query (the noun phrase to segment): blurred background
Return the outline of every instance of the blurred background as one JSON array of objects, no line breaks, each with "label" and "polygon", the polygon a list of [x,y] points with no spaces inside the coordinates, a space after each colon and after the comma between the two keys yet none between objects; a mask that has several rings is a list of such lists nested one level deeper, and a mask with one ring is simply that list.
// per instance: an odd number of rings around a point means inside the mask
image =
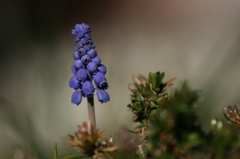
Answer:
[{"label": "blurred background", "polygon": [[71,104],[70,98],[73,91],[68,86],[68,81],[72,75],[71,68],[73,63],[74,37],[70,32],[76,23],[86,23],[90,25],[92,32],[92,38],[103,64],[107,66],[108,71],[106,76],[110,86],[108,90],[112,100],[104,105],[95,100],[97,124],[101,130],[107,130],[107,136],[113,136],[121,125],[132,126],[131,120],[132,116],[126,106],[130,101],[130,92],[127,88],[128,84],[132,82],[131,76],[141,74],[146,76],[148,72],[165,71],[165,82],[173,77],[178,77],[169,93],[186,79],[193,89],[201,90],[203,95],[200,111],[200,119],[203,123],[203,128],[208,131],[210,120],[214,117],[223,119],[222,110],[223,106],[232,105],[240,105],[240,100],[239,96],[240,84],[239,80],[240,76],[240,0],[203,0],[199,1],[183,0],[179,1],[163,0],[133,0],[97,1],[69,0],[56,1],[38,0],[1,0],[0,13],[1,24],[0,29],[0,132],[0,159],[20,158],[26,149],[37,158],[46,159],[52,157],[53,142],[57,142],[60,155],[71,152],[71,148],[65,148],[66,143],[61,139],[76,130],[76,125],[88,120],[86,99],[78,106]]}]

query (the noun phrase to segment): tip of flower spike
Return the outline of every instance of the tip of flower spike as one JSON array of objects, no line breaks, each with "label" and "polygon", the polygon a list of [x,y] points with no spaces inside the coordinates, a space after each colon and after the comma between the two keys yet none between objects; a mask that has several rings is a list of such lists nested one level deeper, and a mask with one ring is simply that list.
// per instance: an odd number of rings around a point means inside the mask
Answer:
[{"label": "tip of flower spike", "polygon": [[81,25],[82,24],[76,24],[75,27],[75,29],[80,29]]},{"label": "tip of flower spike", "polygon": [[84,33],[85,32],[86,33],[91,31],[89,25],[84,23],[82,23]]},{"label": "tip of flower spike", "polygon": [[[91,32],[89,25],[88,25],[84,23],[80,24],[76,24],[74,29],[72,29],[71,33],[73,33],[71,34],[80,38],[84,37],[85,35],[86,34]],[[91,36],[87,36],[87,38],[89,37]]]},{"label": "tip of flower spike", "polygon": [[84,23],[80,24],[76,24],[75,27],[76,32],[89,33],[91,31],[89,25],[88,25]]}]

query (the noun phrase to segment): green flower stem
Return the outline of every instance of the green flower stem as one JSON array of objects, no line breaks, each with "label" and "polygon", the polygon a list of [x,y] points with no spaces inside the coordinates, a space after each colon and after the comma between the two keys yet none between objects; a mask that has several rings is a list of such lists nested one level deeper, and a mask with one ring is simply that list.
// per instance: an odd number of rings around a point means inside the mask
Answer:
[{"label": "green flower stem", "polygon": [[55,159],[59,158],[58,157],[57,144],[55,141],[54,146],[53,152],[54,158]]},{"label": "green flower stem", "polygon": [[94,130],[96,130],[96,122],[95,113],[94,102],[94,98],[93,97],[89,97],[87,98],[88,106],[88,111],[90,123],[93,125]]}]

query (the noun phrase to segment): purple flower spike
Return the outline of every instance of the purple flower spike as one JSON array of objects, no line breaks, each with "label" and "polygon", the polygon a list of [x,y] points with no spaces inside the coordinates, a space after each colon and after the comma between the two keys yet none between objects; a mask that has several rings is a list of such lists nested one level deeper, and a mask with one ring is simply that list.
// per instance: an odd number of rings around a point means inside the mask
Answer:
[{"label": "purple flower spike", "polygon": [[93,85],[90,81],[85,81],[82,86],[82,91],[85,97],[92,97],[95,90],[94,86]]},{"label": "purple flower spike", "polygon": [[79,105],[81,103],[82,99],[82,93],[79,91],[75,91],[72,95],[71,102],[74,104]]},{"label": "purple flower spike", "polygon": [[72,30],[72,34],[76,36],[79,35],[76,33],[80,33],[85,34],[90,32],[91,31],[89,25],[82,23],[84,24],[77,24],[75,25],[75,29]]},{"label": "purple flower spike", "polygon": [[69,87],[74,89],[75,90],[79,89],[80,88],[80,84],[76,77],[77,76],[73,76],[69,81]]},{"label": "purple flower spike", "polygon": [[84,35],[82,32],[78,32],[77,35],[79,39],[83,37]]},{"label": "purple flower spike", "polygon": [[73,33],[71,34],[76,36],[77,34],[77,30],[76,29],[72,29],[71,33]]},{"label": "purple flower spike", "polygon": [[78,59],[82,57],[82,56],[86,54],[86,50],[83,48],[79,48],[81,49],[77,49],[76,51],[79,57]]},{"label": "purple flower spike", "polygon": [[80,41],[80,37],[78,35],[77,37],[76,35],[75,40],[76,43]]},{"label": "purple flower spike", "polygon": [[85,34],[85,38],[89,40],[90,38],[91,40],[91,35],[92,34],[89,33]]},{"label": "purple flower spike", "polygon": [[75,26],[75,30],[76,29],[80,31],[81,28],[83,28],[81,24],[76,24]]},{"label": "purple flower spike", "polygon": [[97,74],[92,75],[92,76],[97,88],[102,89],[107,89],[108,88],[108,84],[105,77],[103,73],[99,72],[95,73]]},{"label": "purple flower spike", "polygon": [[76,75],[77,80],[81,81],[79,82],[82,83],[87,80],[88,75],[86,70],[84,69],[79,69],[76,74]]},{"label": "purple flower spike", "polygon": [[101,103],[105,103],[111,100],[110,99],[110,98],[107,92],[101,89],[100,88],[97,92],[97,95],[98,99]]},{"label": "purple flower spike", "polygon": [[90,61],[90,57],[87,55],[85,55],[81,57],[81,60],[84,65],[87,65]]},{"label": "purple flower spike", "polygon": [[75,51],[73,57],[74,57],[74,61],[75,60],[81,59],[81,57],[78,53],[78,51]]},{"label": "purple flower spike", "polygon": [[90,45],[93,47],[90,48],[95,49],[95,45],[94,44]]},{"label": "purple flower spike", "polygon": [[94,49],[92,49],[88,51],[87,54],[87,56],[88,54],[90,58],[93,58],[97,56],[97,51]]},{"label": "purple flower spike", "polygon": [[105,66],[101,64],[99,64],[97,68],[99,72],[100,72],[104,74],[106,74],[107,70]]},{"label": "purple flower spike", "polygon": [[74,65],[71,67],[72,72],[75,74],[76,74],[77,70]]},{"label": "purple flower spike", "polygon": [[80,40],[83,45],[87,44],[88,43],[88,39],[84,38],[83,38]]},{"label": "purple flower spike", "polygon": [[91,59],[91,61],[96,63],[98,66],[101,62],[101,58],[99,56],[95,56],[95,57]]},{"label": "purple flower spike", "polygon": [[89,64],[88,62],[87,68],[89,72],[89,73],[94,74],[97,72],[97,66],[94,62],[90,62]]},{"label": "purple flower spike", "polygon": [[75,47],[78,49],[82,47],[83,47],[83,43],[79,41],[79,42],[76,43]]},{"label": "purple flower spike", "polygon": [[88,41],[88,43],[93,44],[93,42],[90,38]]},{"label": "purple flower spike", "polygon": [[92,45],[91,44],[87,44],[83,46],[86,51],[89,51],[92,47]]},{"label": "purple flower spike", "polygon": [[77,60],[74,62],[74,66],[77,70],[84,67],[83,66],[83,65],[81,60]]},{"label": "purple flower spike", "polygon": [[82,25],[83,29],[82,31],[83,33],[87,33],[91,31],[89,25],[83,23]]},{"label": "purple flower spike", "polygon": [[82,96],[85,97],[93,97],[95,89],[93,85],[92,80],[92,78],[95,84],[95,85],[98,90],[97,94],[98,100],[102,103],[104,103],[110,100],[108,93],[103,90],[108,88],[108,84],[105,75],[107,71],[106,67],[103,65],[99,63],[101,63],[101,59],[98,55],[97,51],[95,49],[95,44],[94,46],[93,41],[91,38],[91,30],[88,24],[83,23],[81,24],[76,24],[74,29],[72,29],[72,33],[75,37],[75,51],[73,55],[75,61],[71,68],[72,72],[75,74],[69,81],[69,86],[75,90],[76,90],[72,95],[72,103],[79,105],[80,104],[82,100]]}]

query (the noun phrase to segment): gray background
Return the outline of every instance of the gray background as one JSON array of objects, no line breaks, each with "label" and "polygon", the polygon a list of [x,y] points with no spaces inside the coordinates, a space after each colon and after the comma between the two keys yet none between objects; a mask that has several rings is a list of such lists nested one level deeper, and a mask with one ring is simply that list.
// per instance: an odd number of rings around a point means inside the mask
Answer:
[{"label": "gray background", "polygon": [[170,93],[182,82],[187,79],[193,89],[203,90],[203,97],[201,101],[200,119],[204,124],[204,128],[207,132],[211,117],[223,118],[222,111],[223,106],[239,104],[240,76],[240,58],[239,54],[240,48],[240,0],[203,0],[199,1],[185,0],[178,1],[166,0],[135,0],[95,1],[73,0],[63,1],[29,0],[1,0],[0,13],[0,110],[0,156],[10,156],[16,146],[24,146],[28,149],[32,149],[36,153],[41,152],[43,158],[51,156],[53,142],[58,141],[60,154],[69,151],[64,146],[67,142],[62,142],[62,138],[76,130],[76,125],[88,120],[86,102],[85,98],[79,107],[69,103],[73,91],[68,86],[69,79],[72,75],[70,68],[73,62],[74,38],[70,33],[75,24],[84,22],[90,25],[92,32],[92,38],[103,64],[107,66],[108,71],[106,76],[110,86],[107,91],[110,95],[111,101],[105,104],[101,104],[95,99],[97,122],[98,127],[107,131],[107,136],[113,136],[121,125],[133,126],[131,122],[132,115],[126,106],[129,102],[130,92],[127,88],[128,84],[132,82],[131,76],[139,74],[146,75],[150,72],[162,71],[166,72],[165,81],[173,77],[178,77],[169,92]]}]

